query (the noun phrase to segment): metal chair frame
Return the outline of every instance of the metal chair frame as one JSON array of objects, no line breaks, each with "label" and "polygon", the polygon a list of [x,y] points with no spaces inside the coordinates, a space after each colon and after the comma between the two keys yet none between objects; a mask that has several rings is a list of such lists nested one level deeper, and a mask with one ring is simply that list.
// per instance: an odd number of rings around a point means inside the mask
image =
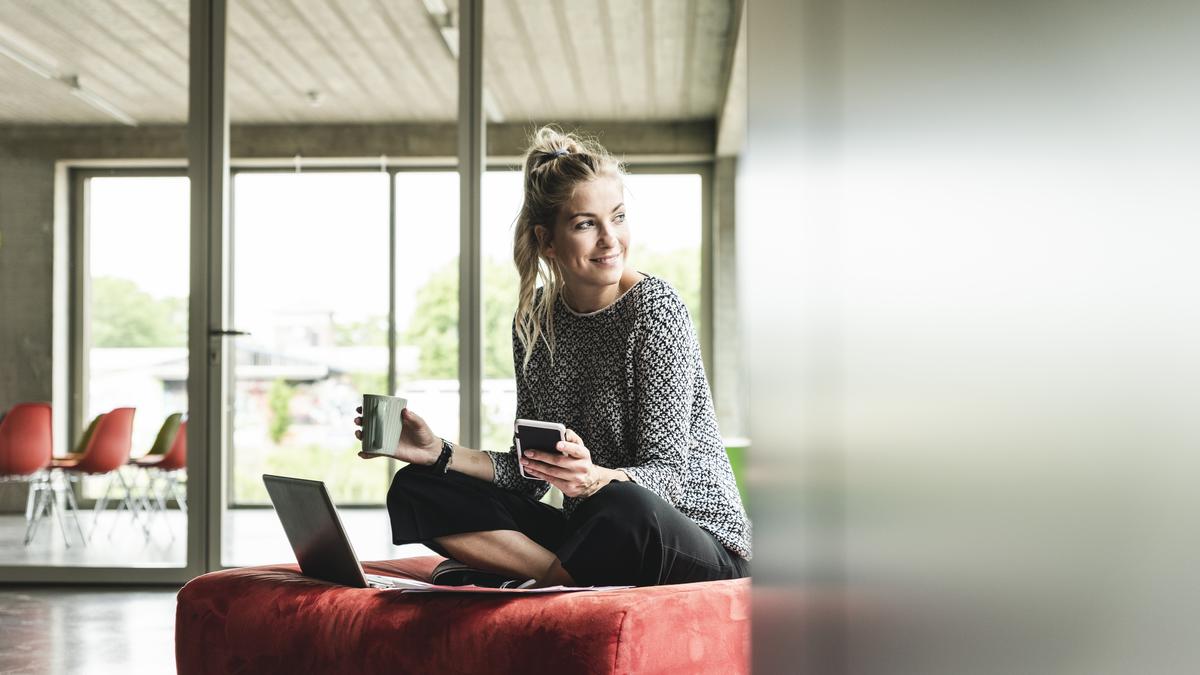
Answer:
[{"label": "metal chair frame", "polygon": [[29,496],[26,509],[27,526],[23,545],[28,546],[36,535],[40,520],[48,515],[58,522],[66,547],[70,548],[71,544],[65,520],[61,512],[64,507],[60,502],[64,502],[66,510],[72,515],[81,542],[86,546],[88,540],[84,533],[78,515],[77,502],[68,480],[58,471],[46,470],[35,475],[29,482]]}]

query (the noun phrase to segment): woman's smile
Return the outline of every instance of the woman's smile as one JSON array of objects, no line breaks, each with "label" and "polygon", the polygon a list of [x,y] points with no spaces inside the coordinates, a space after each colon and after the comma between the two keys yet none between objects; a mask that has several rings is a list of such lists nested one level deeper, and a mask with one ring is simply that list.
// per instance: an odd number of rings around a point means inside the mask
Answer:
[{"label": "woman's smile", "polygon": [[621,262],[622,254],[624,252],[618,252],[614,253],[606,254],[601,257],[597,257],[591,258],[591,261],[602,266],[610,267],[615,266]]}]

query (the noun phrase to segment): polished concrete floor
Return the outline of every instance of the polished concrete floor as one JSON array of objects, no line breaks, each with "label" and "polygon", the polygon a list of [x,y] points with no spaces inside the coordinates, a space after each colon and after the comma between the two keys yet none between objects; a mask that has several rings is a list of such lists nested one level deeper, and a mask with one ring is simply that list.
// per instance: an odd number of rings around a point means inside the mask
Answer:
[{"label": "polished concrete floor", "polygon": [[0,674],[96,674],[119,673],[124,675],[174,672],[174,620],[176,588],[161,587],[132,589],[0,586]]},{"label": "polished concrete floor", "polygon": [[[176,587],[139,588],[0,585],[0,675],[23,673],[120,673],[124,675],[174,672],[174,616]],[[95,534],[86,546],[82,546],[72,518],[66,521],[66,538],[56,522],[44,522],[30,545],[24,547],[25,517],[21,514],[0,516],[0,565],[69,567],[108,566],[158,567],[184,564],[186,518],[177,512],[155,518],[148,538],[126,513],[119,517],[110,511],[94,524],[90,513],[80,514],[80,524],[85,535],[96,525]],[[224,530],[225,565],[240,566],[296,561],[273,509],[239,509],[228,512]],[[431,553],[421,545],[393,546],[390,542],[390,530],[385,509],[340,509],[339,514],[360,560],[390,559]]]}]

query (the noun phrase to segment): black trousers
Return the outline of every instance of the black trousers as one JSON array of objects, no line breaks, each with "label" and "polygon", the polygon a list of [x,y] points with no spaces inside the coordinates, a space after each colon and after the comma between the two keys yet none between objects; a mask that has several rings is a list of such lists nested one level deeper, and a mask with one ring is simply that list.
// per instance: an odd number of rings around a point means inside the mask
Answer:
[{"label": "black trousers", "polygon": [[442,474],[411,464],[396,473],[387,497],[394,544],[421,543],[444,554],[433,538],[447,535],[481,531],[516,530],[557,555],[564,568],[579,585],[660,585],[748,577],[749,562],[725,548],[711,535],[653,492],[631,482],[612,482],[578,505],[568,519],[562,511],[532,498],[456,472]]}]

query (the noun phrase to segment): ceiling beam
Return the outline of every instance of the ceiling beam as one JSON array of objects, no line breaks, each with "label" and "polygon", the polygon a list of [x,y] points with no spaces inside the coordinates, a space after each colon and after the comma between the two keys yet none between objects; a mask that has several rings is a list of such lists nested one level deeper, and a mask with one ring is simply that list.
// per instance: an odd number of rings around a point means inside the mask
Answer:
[{"label": "ceiling beam", "polygon": [[724,62],[726,66],[718,111],[716,153],[720,157],[738,156],[745,145],[747,108],[746,101],[747,41],[746,0],[737,0],[735,4],[731,32],[733,36]]},{"label": "ceiling beam", "polygon": [[[457,156],[457,125],[452,122],[434,123],[231,125],[230,140],[232,157],[278,159],[335,157],[452,158]],[[173,159],[186,157],[186,127],[182,125],[144,125],[134,128],[111,125],[21,125],[0,125],[0,147],[12,156],[63,159]],[[712,157],[715,152],[715,126],[714,121],[658,122],[544,120],[566,129],[594,136],[617,156]],[[542,122],[490,124],[487,131],[488,158],[510,158],[523,154],[529,136]]]}]

